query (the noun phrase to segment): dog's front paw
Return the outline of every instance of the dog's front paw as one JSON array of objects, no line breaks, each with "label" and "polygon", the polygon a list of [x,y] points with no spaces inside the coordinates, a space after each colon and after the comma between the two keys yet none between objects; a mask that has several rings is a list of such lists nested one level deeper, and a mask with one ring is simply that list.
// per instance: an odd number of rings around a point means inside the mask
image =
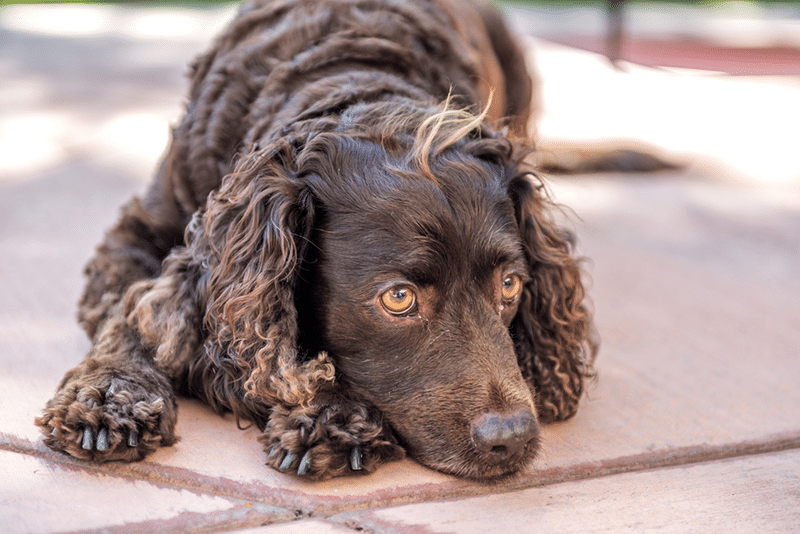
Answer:
[{"label": "dog's front paw", "polygon": [[389,430],[383,427],[380,414],[377,410],[361,405],[345,407],[337,403],[325,405],[321,408],[309,407],[274,407],[264,433],[259,438],[267,452],[267,465],[284,472],[288,472],[313,479],[323,479],[347,474],[373,472],[381,463],[405,457],[404,449],[399,446]]},{"label": "dog's front paw", "polygon": [[95,373],[89,377],[85,376],[68,380],[46,407],[42,416],[35,420],[45,436],[44,443],[50,448],[79,458],[102,462],[112,460],[137,461],[160,446],[172,445],[177,439],[173,432],[176,420],[176,404],[171,392],[165,389],[162,384],[143,384],[143,380],[131,380]]}]

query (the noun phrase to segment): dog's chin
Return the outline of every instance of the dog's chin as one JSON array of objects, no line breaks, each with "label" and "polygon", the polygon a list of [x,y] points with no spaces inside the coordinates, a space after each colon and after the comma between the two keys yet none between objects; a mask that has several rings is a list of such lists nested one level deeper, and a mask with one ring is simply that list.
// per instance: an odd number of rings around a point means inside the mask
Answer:
[{"label": "dog's chin", "polygon": [[468,456],[460,457],[453,457],[439,461],[431,461],[427,458],[415,456],[418,461],[430,468],[454,476],[483,483],[497,483],[520,477],[530,468],[538,452],[538,446],[529,451],[522,457],[514,462],[492,465],[480,460]]},{"label": "dog's chin", "polygon": [[430,467],[447,474],[474,481],[488,484],[497,483],[520,477],[532,463],[532,458],[509,465],[503,465],[491,466],[484,464],[469,462],[449,462]]}]

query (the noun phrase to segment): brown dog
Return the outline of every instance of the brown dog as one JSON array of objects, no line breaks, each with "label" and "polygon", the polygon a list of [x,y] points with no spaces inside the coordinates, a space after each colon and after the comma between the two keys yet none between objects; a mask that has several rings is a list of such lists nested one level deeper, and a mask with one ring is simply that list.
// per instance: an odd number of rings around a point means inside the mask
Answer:
[{"label": "brown dog", "polygon": [[229,29],[194,67],[187,114],[174,133],[171,147],[146,197],[131,200],[87,267],[88,282],[80,307],[80,321],[94,342],[86,360],[67,374],[38,421],[49,447],[95,461],[140,459],[157,447],[175,442],[176,393],[191,394],[260,426],[269,466],[317,478],[375,469],[380,462],[410,454],[425,465],[461,476],[486,480],[520,471],[538,452],[538,422],[565,419],[575,413],[595,351],[579,268],[571,253],[571,236],[553,223],[541,183],[523,163],[531,148],[503,132],[523,133],[531,94],[522,54],[495,10],[462,2],[375,0],[266,0],[247,3]]}]

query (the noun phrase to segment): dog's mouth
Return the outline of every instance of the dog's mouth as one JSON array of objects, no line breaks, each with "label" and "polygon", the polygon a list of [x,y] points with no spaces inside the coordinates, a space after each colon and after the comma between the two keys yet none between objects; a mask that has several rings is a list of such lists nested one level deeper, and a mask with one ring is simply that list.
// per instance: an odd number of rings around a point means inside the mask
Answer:
[{"label": "dog's mouth", "polygon": [[485,482],[495,481],[495,482],[518,476],[531,466],[539,451],[539,445],[540,441],[538,435],[523,445],[523,449],[519,456],[509,460],[503,460],[494,464],[488,464],[483,457],[473,464],[473,470],[462,477]]},{"label": "dog's mouth", "polygon": [[530,466],[538,453],[538,441],[528,446],[523,456],[514,460],[496,464],[489,464],[473,451],[464,458],[457,459],[453,458],[428,466],[442,472],[462,478],[484,483],[498,483],[521,476]]}]

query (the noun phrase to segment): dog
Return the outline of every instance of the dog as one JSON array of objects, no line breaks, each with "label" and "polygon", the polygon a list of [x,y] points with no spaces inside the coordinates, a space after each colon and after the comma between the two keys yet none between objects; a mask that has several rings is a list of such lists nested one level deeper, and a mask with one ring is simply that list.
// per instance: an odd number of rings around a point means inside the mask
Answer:
[{"label": "dog", "polygon": [[540,424],[573,416],[593,367],[597,345],[571,233],[558,225],[543,183],[526,161],[534,149],[524,135],[531,101],[531,86],[522,52],[497,11],[486,3],[437,0],[257,0],[245,4],[231,25],[192,67],[188,106],[148,192],[127,204],[86,268],[87,283],[77,315],[93,344],[83,362],[68,372],[37,421],[48,447],[91,461],[134,461],[176,441],[177,395],[197,396],[215,409],[258,426],[268,466],[312,479],[373,471],[382,463],[409,455],[430,468],[473,480],[496,480],[522,471],[539,452]]}]

